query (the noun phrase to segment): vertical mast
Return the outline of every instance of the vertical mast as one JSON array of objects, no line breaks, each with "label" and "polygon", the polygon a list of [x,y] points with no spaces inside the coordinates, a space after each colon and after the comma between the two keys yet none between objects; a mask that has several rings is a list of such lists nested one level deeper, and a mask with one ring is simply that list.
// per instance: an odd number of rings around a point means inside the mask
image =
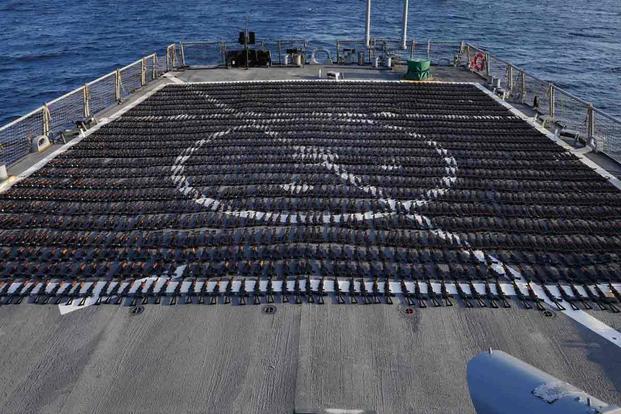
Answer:
[{"label": "vertical mast", "polygon": [[409,0],[404,0],[403,16],[402,20],[403,24],[402,33],[402,49],[405,50],[407,49],[407,36],[408,20],[409,4]]},{"label": "vertical mast", "polygon": [[366,20],[365,37],[365,43],[367,48],[370,47],[370,39],[371,33],[370,35],[371,27],[371,0],[367,0]]}]

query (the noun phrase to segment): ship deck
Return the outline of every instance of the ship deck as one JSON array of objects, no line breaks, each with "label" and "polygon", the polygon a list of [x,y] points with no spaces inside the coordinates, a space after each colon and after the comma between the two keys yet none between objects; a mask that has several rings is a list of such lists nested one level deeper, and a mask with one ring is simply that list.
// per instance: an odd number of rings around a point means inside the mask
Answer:
[{"label": "ship deck", "polygon": [[[572,310],[567,301],[562,312],[539,291],[544,312],[524,309],[524,301],[508,294],[506,307],[494,308],[482,289],[483,309],[472,291],[465,302],[455,288],[495,280],[510,291],[509,276],[553,287],[575,285],[585,295],[584,285],[619,286],[621,193],[615,180],[617,166],[598,154],[584,154],[529,123],[527,108],[509,109],[477,86],[482,79],[460,69],[434,67],[434,80],[445,83],[352,82],[400,80],[399,72],[352,67],[339,67],[347,82],[315,82],[319,66],[247,70],[197,69],[170,74],[99,117],[102,125],[79,142],[27,157],[9,169],[19,180],[0,196],[2,275],[36,275],[42,280],[122,280],[160,275],[223,281],[231,291],[232,304],[224,305],[223,288],[215,305],[198,305],[198,293],[186,304],[188,286],[178,286],[181,297],[170,307],[172,284],[158,306],[152,290],[140,314],[123,305],[45,306],[32,303],[0,306],[0,345],[6,357],[0,360],[0,407],[7,412],[126,412],[319,413],[330,408],[372,413],[473,413],[466,382],[466,364],[471,357],[491,347],[507,352],[609,403],[621,404],[621,316],[608,310]],[[433,306],[427,289],[424,309],[418,299],[405,296],[416,280],[448,283],[452,306]],[[290,303],[282,303],[282,284],[267,308],[265,284],[256,306],[249,280],[290,280]],[[312,294],[295,294],[294,278],[301,273],[326,283],[325,304],[318,304],[317,283]],[[392,283],[393,304],[385,303],[386,293],[371,292],[373,278]],[[248,291],[247,305],[240,306],[240,285]],[[356,305],[346,289],[356,279]],[[368,305],[359,278],[369,281]],[[184,234],[176,246],[165,234]],[[405,274],[406,288],[396,282]]]}]

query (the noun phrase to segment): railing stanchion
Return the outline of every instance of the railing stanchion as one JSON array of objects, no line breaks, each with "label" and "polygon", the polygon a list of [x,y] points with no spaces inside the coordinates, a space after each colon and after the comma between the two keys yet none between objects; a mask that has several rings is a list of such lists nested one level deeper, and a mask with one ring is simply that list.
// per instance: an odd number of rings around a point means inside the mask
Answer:
[{"label": "railing stanchion", "polygon": [[157,77],[157,70],[158,60],[157,55],[155,52],[153,55],[153,63],[152,72],[152,80],[155,80]]},{"label": "railing stanchion", "polygon": [[548,88],[549,100],[549,109],[548,107],[549,112],[549,116],[553,119],[555,119],[555,88],[554,84],[550,83]]},{"label": "railing stanchion", "polygon": [[526,101],[526,82],[525,75],[524,71],[520,71],[520,101],[523,105]]},{"label": "railing stanchion", "polygon": [[227,62],[226,61],[226,43],[223,41],[220,42],[220,43],[222,62],[222,64],[226,66]]},{"label": "railing stanchion", "polygon": [[430,59],[431,57],[431,41],[432,40],[428,39],[427,46],[427,59]]},{"label": "railing stanchion", "polygon": [[47,137],[48,136],[50,132],[51,118],[51,113],[46,103],[42,107],[42,135],[46,136]]},{"label": "railing stanchion", "polygon": [[118,68],[115,72],[115,99],[117,103],[120,103],[121,101],[121,73],[119,69]]},{"label": "railing stanchion", "polygon": [[489,81],[490,79],[490,57],[489,53],[485,53],[485,75],[487,80]]},{"label": "railing stanchion", "polygon": [[141,86],[144,86],[146,83],[146,71],[147,67],[146,58],[143,57],[141,60]]},{"label": "railing stanchion", "polygon": [[184,46],[182,42],[180,42],[180,47],[181,61],[181,65],[184,66],[186,65],[185,61],[185,57]]},{"label": "railing stanchion", "polygon": [[340,61],[340,44],[339,40],[336,40],[336,63],[338,64]]},{"label": "railing stanchion", "polygon": [[282,49],[281,40],[279,40],[277,41],[278,57],[278,61],[279,65],[282,65]]},{"label": "railing stanchion", "polygon": [[415,48],[415,39],[413,39],[411,43],[410,52],[410,59],[412,59],[414,58]]},{"label": "railing stanchion", "polygon": [[467,63],[466,61],[466,66],[469,70],[470,68],[470,63],[472,58],[471,57],[471,49],[470,45],[467,45],[466,53]]},{"label": "railing stanchion", "polygon": [[513,76],[514,76],[513,71],[513,66],[511,65],[507,65],[507,89],[511,97],[513,94],[514,85]]},{"label": "railing stanchion", "polygon": [[90,117],[91,113],[90,108],[90,91],[89,87],[86,83],[83,87],[83,110],[84,118],[86,118]]},{"label": "railing stanchion", "polygon": [[587,130],[588,144],[592,147],[594,151],[597,151],[597,144],[594,139],[595,133],[595,116],[592,103],[589,103],[587,107]]}]

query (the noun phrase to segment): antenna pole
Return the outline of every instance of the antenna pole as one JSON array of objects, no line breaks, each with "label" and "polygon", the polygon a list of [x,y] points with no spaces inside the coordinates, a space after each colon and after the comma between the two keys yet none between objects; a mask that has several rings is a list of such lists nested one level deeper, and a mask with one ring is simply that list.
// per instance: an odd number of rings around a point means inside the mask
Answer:
[{"label": "antenna pole", "polygon": [[249,56],[248,43],[249,39],[248,22],[248,16],[246,16],[246,25],[244,35],[244,41],[246,57],[246,70],[250,69],[249,68]]},{"label": "antenna pole", "polygon": [[366,20],[365,39],[365,43],[367,48],[371,47],[370,46],[371,26],[371,0],[367,0]]},{"label": "antenna pole", "polygon": [[402,23],[403,21],[402,38],[402,49],[405,50],[407,49],[407,36],[408,20],[409,4],[409,0],[404,0],[403,16]]}]

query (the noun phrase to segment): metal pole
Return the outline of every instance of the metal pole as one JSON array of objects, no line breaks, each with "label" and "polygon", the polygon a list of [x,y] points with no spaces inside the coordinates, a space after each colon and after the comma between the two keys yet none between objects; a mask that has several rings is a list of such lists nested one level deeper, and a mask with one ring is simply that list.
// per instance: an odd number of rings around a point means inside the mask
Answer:
[{"label": "metal pole", "polygon": [[47,104],[44,104],[42,108],[42,113],[43,117],[42,121],[42,135],[47,136],[49,135],[50,131],[51,120],[51,116],[49,108],[48,108]]},{"label": "metal pole", "polygon": [[86,83],[83,88],[83,112],[84,118],[86,118],[90,117],[90,92],[89,87]]},{"label": "metal pole", "polygon": [[367,48],[371,47],[370,46],[371,28],[371,0],[367,0],[366,20],[365,39],[365,43]]},{"label": "metal pole", "polygon": [[184,46],[182,42],[180,42],[180,46],[181,60],[181,65],[183,66],[187,65],[185,63],[185,57]]},{"label": "metal pole", "polygon": [[403,50],[407,50],[407,36],[408,20],[409,4],[409,0],[404,0],[403,16],[402,43],[402,48]]},{"label": "metal pole", "polygon": [[410,55],[410,59],[412,59],[414,58],[415,46],[415,40],[413,39],[411,43]]},{"label": "metal pole", "polygon": [[510,94],[511,95],[513,95],[514,84],[513,77],[513,66],[509,65],[507,67],[507,87]]},{"label": "metal pole", "polygon": [[521,102],[523,105],[526,101],[526,80],[524,71],[520,71],[520,96]]},{"label": "metal pole", "polygon": [[339,53],[340,45],[339,40],[337,40],[336,43],[336,60],[337,64],[340,63],[340,51]]},{"label": "metal pole", "polygon": [[146,76],[147,64],[146,59],[144,56],[141,61],[141,86],[144,86],[146,83]]},{"label": "metal pole", "polygon": [[588,141],[591,146],[594,150],[597,150],[596,143],[594,140],[595,130],[595,117],[592,103],[589,103],[587,109],[587,131]]},{"label": "metal pole", "polygon": [[115,99],[117,103],[121,103],[121,73],[119,69],[118,68],[115,72]]},{"label": "metal pole", "polygon": [[549,86],[549,92],[548,90],[549,98],[549,106],[548,111],[549,109],[549,113],[548,115],[554,119],[555,117],[555,88],[554,84],[550,83]]},{"label": "metal pole", "polygon": [[489,81],[490,77],[490,55],[487,53],[485,53],[485,71],[486,77]]}]

